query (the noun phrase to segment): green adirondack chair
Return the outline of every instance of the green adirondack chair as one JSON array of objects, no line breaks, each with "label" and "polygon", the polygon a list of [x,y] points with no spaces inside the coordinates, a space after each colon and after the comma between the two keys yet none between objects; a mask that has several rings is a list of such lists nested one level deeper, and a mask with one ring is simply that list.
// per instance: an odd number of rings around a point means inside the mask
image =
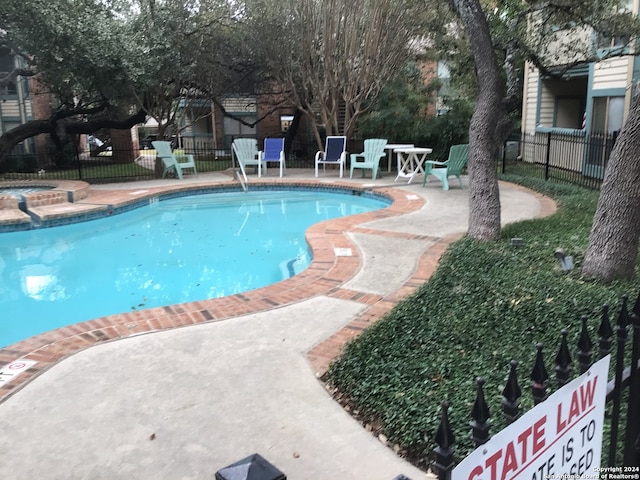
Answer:
[{"label": "green adirondack chair", "polygon": [[[365,177],[365,169],[372,169],[372,179],[376,179],[380,159],[386,155],[384,149],[387,143],[387,139],[366,139],[364,142],[364,150],[362,153],[350,155],[350,178],[352,178],[354,169],[362,169],[362,177]],[[361,158],[363,160],[357,160]]]},{"label": "green adirondack chair", "polygon": [[463,183],[461,177],[462,172],[468,160],[468,143],[450,146],[449,156],[446,162],[432,161],[425,162],[425,172],[423,180],[423,188],[426,184],[428,175],[433,175],[442,182],[443,190],[449,190],[448,176],[457,176],[461,188],[463,188]]},{"label": "green adirondack chair", "polygon": [[189,154],[178,155],[177,152],[171,150],[171,146],[170,142],[164,141],[153,141],[152,144],[156,151],[157,155],[162,161],[164,165],[163,178],[169,171],[174,171],[179,179],[183,179],[183,170],[188,169],[192,169],[195,176],[198,176],[195,163],[193,156]]}]

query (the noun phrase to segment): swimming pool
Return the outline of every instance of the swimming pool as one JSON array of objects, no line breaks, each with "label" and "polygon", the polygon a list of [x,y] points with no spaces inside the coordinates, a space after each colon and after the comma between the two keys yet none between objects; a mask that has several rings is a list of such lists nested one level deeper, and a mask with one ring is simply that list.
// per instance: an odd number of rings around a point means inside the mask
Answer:
[{"label": "swimming pool", "polygon": [[56,187],[50,186],[40,186],[32,187],[11,186],[0,188],[0,195],[10,195],[15,197],[21,199],[24,194],[33,193],[51,190]]},{"label": "swimming pool", "polygon": [[311,260],[304,236],[305,229],[318,221],[383,208],[390,203],[383,198],[370,195],[348,195],[334,191],[297,189],[244,192],[209,193],[148,202],[146,206],[106,218],[56,227],[0,234],[0,304],[3,314],[0,324],[0,345],[6,345],[55,328],[111,314],[230,295],[272,284],[301,271],[308,266]]}]

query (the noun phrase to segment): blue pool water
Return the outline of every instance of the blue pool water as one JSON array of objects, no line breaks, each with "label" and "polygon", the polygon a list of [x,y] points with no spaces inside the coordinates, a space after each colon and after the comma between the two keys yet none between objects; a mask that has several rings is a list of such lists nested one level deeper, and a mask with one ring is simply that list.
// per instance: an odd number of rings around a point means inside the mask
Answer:
[{"label": "blue pool water", "polygon": [[3,188],[0,188],[0,195],[10,195],[18,198],[22,198],[22,195],[28,193],[33,193],[43,191],[51,190],[55,187],[7,187]]},{"label": "blue pool water", "polygon": [[107,315],[234,294],[275,283],[303,270],[312,262],[303,233],[309,226],[322,220],[384,208],[389,203],[382,199],[324,191],[287,190],[283,191],[266,190],[253,192],[209,193],[149,202],[146,206],[105,218],[56,227],[0,234],[0,345],[5,346],[37,334],[63,326]]}]

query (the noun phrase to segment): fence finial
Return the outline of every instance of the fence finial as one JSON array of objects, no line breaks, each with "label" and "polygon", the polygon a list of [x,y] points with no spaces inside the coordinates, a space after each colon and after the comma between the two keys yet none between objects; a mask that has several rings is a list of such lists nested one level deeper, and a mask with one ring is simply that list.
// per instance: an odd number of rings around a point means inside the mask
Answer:
[{"label": "fence finial", "polygon": [[529,378],[532,380],[531,389],[532,397],[536,405],[542,402],[546,399],[546,391],[548,383],[548,378],[549,378],[547,370],[544,364],[543,347],[543,343],[539,343],[536,345],[537,353],[533,369]]},{"label": "fence finial", "polygon": [[640,315],[636,315],[635,310],[631,315],[632,334],[631,339],[631,367],[629,379],[629,387],[626,426],[625,432],[626,438],[623,459],[623,465],[632,466],[640,466],[640,452],[638,440],[640,437],[640,403],[636,401],[640,394],[640,372],[637,367],[640,360]]},{"label": "fence finial", "polygon": [[640,317],[640,292],[632,309],[632,313]]},{"label": "fence finial", "polygon": [[559,350],[555,358],[555,364],[556,380],[559,388],[561,387],[570,381],[571,367],[570,366],[572,362],[567,340],[568,331],[564,328],[561,333],[561,342]]},{"label": "fence finial", "polygon": [[484,378],[478,377],[476,381],[477,385],[476,398],[471,413],[472,420],[470,423],[472,430],[472,437],[476,446],[482,445],[488,441],[490,424],[489,422],[490,414],[489,408],[486,402],[483,390],[483,386],[485,382]]},{"label": "fence finial", "polygon": [[521,389],[518,383],[516,370],[518,365],[517,361],[511,359],[509,375],[505,386],[502,393],[503,397],[502,403],[503,417],[509,424],[514,422],[520,415],[519,409],[520,403],[520,398],[522,394]]},{"label": "fence finial", "polygon": [[435,435],[434,440],[437,446],[434,449],[435,459],[432,466],[439,480],[450,480],[452,470],[454,465],[453,458],[455,438],[448,418],[448,411],[449,405],[446,400],[441,402],[441,417],[439,425]]},{"label": "fence finial", "polygon": [[611,409],[609,455],[609,465],[615,465],[618,448],[618,434],[620,423],[620,411],[624,365],[625,347],[627,340],[628,311],[627,309],[628,295],[622,296],[622,302],[619,314],[617,319],[616,334],[616,344],[617,342],[614,384],[614,388],[611,394],[612,407]]},{"label": "fence finial", "polygon": [[628,301],[628,295],[623,295],[622,299],[622,303],[619,315],[618,314],[617,323],[618,327],[626,328],[629,324]]},{"label": "fence finial", "polygon": [[578,349],[577,356],[580,374],[585,373],[591,365],[593,343],[589,335],[587,327],[587,316],[582,315],[581,319],[582,325],[577,344]]},{"label": "fence finial", "polygon": [[609,317],[609,305],[605,304],[602,308],[602,315],[600,324],[597,332],[599,336],[599,358],[603,358],[611,352],[612,343],[614,334]]}]

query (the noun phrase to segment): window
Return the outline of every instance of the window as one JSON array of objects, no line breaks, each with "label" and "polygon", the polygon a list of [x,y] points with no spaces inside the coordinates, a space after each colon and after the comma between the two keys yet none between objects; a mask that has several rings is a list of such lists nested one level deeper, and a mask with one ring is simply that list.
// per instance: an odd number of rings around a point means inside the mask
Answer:
[{"label": "window", "polygon": [[628,34],[618,35],[612,35],[606,32],[602,32],[598,34],[597,41],[597,47],[599,51],[607,51],[612,49],[629,47],[628,46],[630,42],[630,37]]},{"label": "window", "polygon": [[294,119],[294,115],[280,115],[280,125],[281,133],[286,133],[289,129]]},{"label": "window", "polygon": [[595,97],[593,103],[591,126],[591,133],[608,134],[613,134],[617,132],[621,129],[623,124],[624,106],[625,97],[621,96],[613,97]]},{"label": "window", "polygon": [[588,166],[599,175],[603,175],[599,171],[593,170],[594,166],[603,170],[607,163],[616,140],[617,136],[623,125],[624,117],[624,108],[625,96],[612,96],[610,97],[594,97],[593,103],[589,141],[589,147],[587,159]]},{"label": "window", "polygon": [[[224,117],[224,131],[225,135],[242,136],[256,136],[256,130],[255,126],[251,127],[235,119],[236,118]],[[257,120],[257,118],[253,116],[242,116],[243,120],[248,123],[255,123]]]},{"label": "window", "polygon": [[[600,56],[612,53],[611,50],[617,51],[616,50],[628,48],[630,41],[630,35],[620,30],[620,27],[613,29],[611,24],[605,21],[601,26],[600,30],[597,34],[596,47]],[[627,0],[621,2],[616,11],[617,14],[627,14],[631,15],[633,10],[633,0]]]},{"label": "window", "polygon": [[582,129],[587,97],[588,69],[578,75],[567,72],[563,78],[544,78],[539,110],[539,121],[540,126],[570,129]]},{"label": "window", "polygon": [[555,127],[560,128],[577,129],[581,129],[583,125],[583,120],[586,102],[586,97],[556,97],[554,128]]},{"label": "window", "polygon": [[[9,53],[11,52],[7,49],[0,49],[0,78],[4,77],[14,69],[14,56]],[[5,96],[9,95],[13,96],[17,95],[17,86],[15,82],[8,82],[10,83],[0,88],[0,96]]]},{"label": "window", "polygon": [[440,116],[449,112],[451,108],[448,104],[448,101],[452,94],[451,87],[451,74],[448,65],[443,61],[438,61],[437,66],[437,77],[440,83],[440,87],[436,95],[436,116]]},{"label": "window", "polygon": [[[16,96],[17,94],[17,84],[14,82],[9,82],[8,84],[1,87],[0,88],[0,96]],[[0,76],[4,76],[4,73],[0,72]]]},{"label": "window", "polygon": [[14,66],[14,57],[10,53],[9,49],[0,49],[0,72],[7,73],[13,70]]},{"label": "window", "polygon": [[[257,122],[257,104],[255,96],[249,95],[241,95],[239,96],[230,96],[222,100],[222,104],[227,113],[232,114],[235,118],[225,116],[223,119],[223,132],[225,148],[231,148],[231,144],[234,138],[241,137],[251,137],[256,138],[257,132],[255,125]],[[245,123],[251,124],[255,126],[246,125]],[[242,122],[237,119],[242,118]]]},{"label": "window", "polygon": [[[234,138],[241,137],[256,137],[257,133],[255,126],[251,127],[239,121],[234,118],[224,117],[223,124],[223,129],[225,148],[231,148],[231,144]],[[257,121],[257,117],[246,115],[242,117],[245,122],[254,123]]]}]

